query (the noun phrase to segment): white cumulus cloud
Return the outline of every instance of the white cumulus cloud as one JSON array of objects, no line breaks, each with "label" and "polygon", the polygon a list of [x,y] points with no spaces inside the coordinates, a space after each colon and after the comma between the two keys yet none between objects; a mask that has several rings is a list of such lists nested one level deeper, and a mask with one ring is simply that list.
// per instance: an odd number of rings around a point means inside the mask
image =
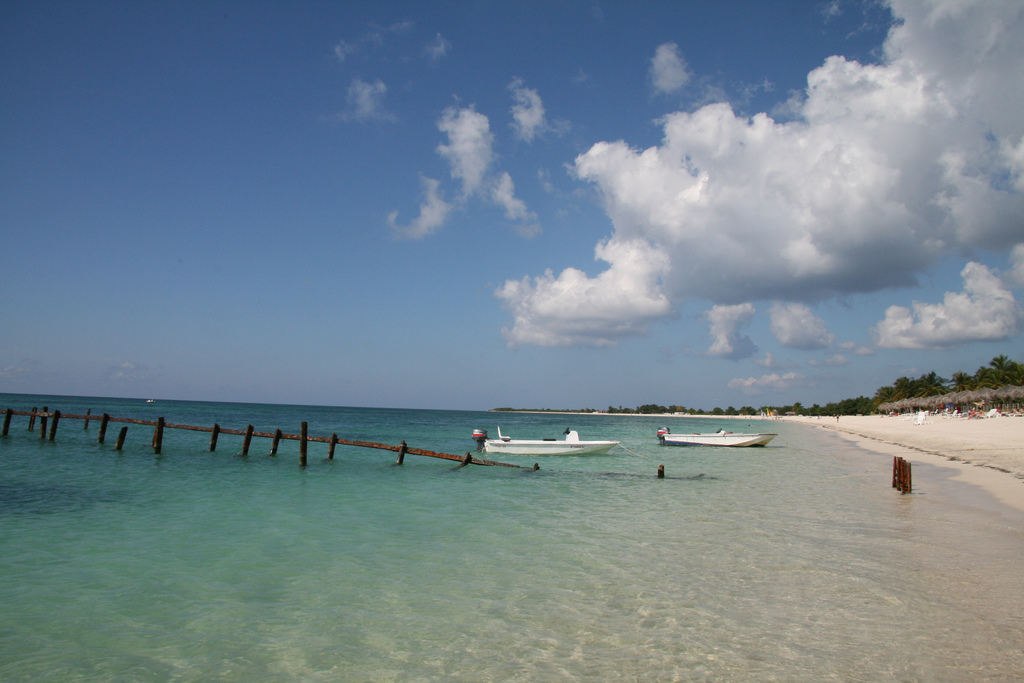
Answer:
[{"label": "white cumulus cloud", "polygon": [[770,308],[771,330],[780,343],[784,346],[804,350],[813,350],[831,347],[835,342],[835,335],[828,332],[824,321],[814,315],[806,305],[798,303],[776,303]]},{"label": "white cumulus cloud", "polygon": [[449,163],[451,179],[461,182],[461,191],[455,205],[444,201],[440,191],[440,181],[421,176],[425,198],[421,205],[419,217],[406,227],[396,223],[398,211],[391,211],[386,222],[400,235],[411,238],[422,238],[439,230],[455,207],[463,206],[475,196],[501,207],[506,218],[515,222],[516,231],[527,237],[535,236],[541,229],[535,216],[515,193],[513,180],[506,171],[496,175],[491,170],[495,157],[493,150],[494,135],[491,131],[488,117],[470,107],[458,109],[449,106],[442,114],[438,122],[438,129],[447,136],[447,142],[439,144],[435,151]]},{"label": "white cumulus cloud", "polygon": [[[1024,6],[1017,0],[954,3],[892,0],[895,21],[879,64],[863,64],[834,55],[809,74],[804,97],[794,103],[794,119],[780,123],[763,112],[750,117],[737,115],[727,103],[716,103],[662,117],[663,142],[647,149],[635,149],[623,140],[598,142],[574,160],[575,177],[594,186],[613,227],[605,242],[609,256],[617,244],[647,243],[648,249],[628,251],[652,258],[645,268],[631,261],[628,269],[656,274],[657,294],[667,300],[666,315],[689,299],[704,299],[717,306],[767,300],[807,304],[839,296],[912,286],[939,256],[971,249],[1010,250],[1024,232],[1024,193],[1020,188],[1024,159],[1024,123],[1019,100],[1024,84]],[[658,80],[671,69],[678,47],[667,46],[652,61],[652,77],[662,90],[679,87],[679,80]],[[529,306],[544,306],[544,291],[522,286],[512,308],[538,325],[543,318],[528,315]],[[618,325],[601,324],[600,330],[635,330],[640,320],[625,310]],[[590,294],[573,308],[592,306],[604,309]],[[612,256],[607,268],[613,272],[620,266]],[[572,291],[590,292],[584,281]]]},{"label": "white cumulus cloud", "polygon": [[680,90],[690,81],[690,75],[687,65],[676,43],[669,42],[659,45],[656,49],[655,54],[651,61],[650,74],[655,89],[663,93],[670,93]]},{"label": "white cumulus cloud", "polygon": [[418,216],[409,224],[404,226],[397,223],[398,211],[392,211],[388,216],[388,223],[398,236],[413,239],[419,239],[427,236],[435,232],[442,227],[453,207],[442,198],[439,193],[440,181],[421,176],[421,183],[423,187],[424,200],[420,207]]},{"label": "white cumulus cloud", "polygon": [[734,305],[717,305],[703,315],[709,324],[709,331],[713,341],[708,351],[708,355],[734,359],[750,357],[756,351],[756,347],[751,339],[746,335],[741,336],[739,332],[742,327],[749,323],[755,312],[755,307],[749,303]]},{"label": "white cumulus cloud", "polygon": [[975,341],[1002,341],[1015,334],[1019,328],[1021,313],[1012,294],[1004,286],[1002,282],[983,265],[971,262],[962,271],[964,292],[946,292],[943,303],[937,304],[914,302],[911,309],[900,306],[890,306],[875,329],[880,347],[910,349],[947,348]]},{"label": "white cumulus cloud", "polygon": [[477,191],[482,184],[488,169],[493,160],[493,135],[490,130],[489,119],[471,108],[456,109],[450,106],[443,113],[437,127],[448,137],[448,144],[442,143],[437,148],[437,152],[449,162],[451,169],[451,178],[461,180],[463,197],[468,197]]},{"label": "white cumulus cloud", "polygon": [[600,243],[596,250],[596,259],[616,264],[595,278],[588,277],[584,272],[571,268],[565,270],[556,278],[550,270],[540,277],[506,281],[494,294],[503,301],[514,317],[514,326],[502,329],[509,346],[528,344],[543,346],[608,346],[623,336],[643,334],[649,321],[669,314],[669,303],[658,289],[657,282],[661,270],[657,254],[648,254],[649,246],[642,242],[620,243]]},{"label": "white cumulus cloud", "polygon": [[350,108],[341,115],[344,120],[366,121],[370,120],[387,121],[396,121],[396,116],[384,107],[383,100],[387,90],[386,85],[378,79],[371,83],[365,82],[358,78],[354,78],[347,91],[347,101]]}]

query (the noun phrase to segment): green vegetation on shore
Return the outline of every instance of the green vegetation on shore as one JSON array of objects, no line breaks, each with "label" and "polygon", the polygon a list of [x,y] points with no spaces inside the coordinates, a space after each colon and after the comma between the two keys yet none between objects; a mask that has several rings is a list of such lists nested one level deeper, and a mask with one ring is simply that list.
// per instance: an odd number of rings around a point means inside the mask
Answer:
[{"label": "green vegetation on shore", "polygon": [[1011,360],[1004,354],[992,359],[988,366],[982,366],[972,375],[962,372],[955,372],[951,379],[944,379],[932,371],[916,379],[901,376],[893,384],[879,388],[873,398],[862,396],[829,403],[823,406],[816,403],[809,407],[804,406],[799,402],[783,406],[766,405],[758,407],[744,406],[738,409],[731,406],[724,409],[717,407],[709,411],[677,405],[666,406],[655,404],[645,404],[635,408],[609,406],[605,411],[591,408],[575,409],[517,409],[508,407],[493,409],[499,412],[603,413],[614,414],[658,414],[681,413],[694,415],[733,416],[756,416],[762,414],[824,416],[870,414],[881,404],[903,399],[940,395],[955,391],[976,390],[984,387],[995,388],[1007,385],[1024,386],[1024,364]]}]

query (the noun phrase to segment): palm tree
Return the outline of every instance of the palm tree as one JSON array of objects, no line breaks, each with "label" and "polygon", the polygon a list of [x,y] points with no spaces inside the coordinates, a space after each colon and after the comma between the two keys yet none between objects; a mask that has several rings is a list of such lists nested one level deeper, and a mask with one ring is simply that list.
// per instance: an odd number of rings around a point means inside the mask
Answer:
[{"label": "palm tree", "polygon": [[952,391],[957,392],[971,390],[975,389],[974,382],[974,378],[970,375],[959,370],[958,372],[954,373],[950,381]]},{"label": "palm tree", "polygon": [[979,368],[975,374],[975,388],[979,389],[984,387],[995,388],[1002,386],[1001,376],[995,368],[983,366]]},{"label": "palm tree", "polygon": [[1024,385],[1024,365],[1013,361],[1011,361],[1007,369],[1006,378],[1006,383],[1018,386]]},{"label": "palm tree", "polygon": [[877,390],[873,398],[873,402],[876,407],[886,403],[894,402],[895,391],[894,387],[890,385],[881,387]]},{"label": "palm tree", "polygon": [[897,379],[893,384],[894,393],[893,398],[895,400],[900,400],[913,397],[916,390],[915,381],[907,377],[904,376]]},{"label": "palm tree", "polygon": [[924,397],[940,395],[947,393],[946,380],[940,377],[934,371],[926,375],[923,375],[915,382],[916,386],[915,397]]},{"label": "palm tree", "polygon": [[996,379],[1002,384],[1005,383],[1010,364],[1014,363],[1004,354],[992,358],[989,365],[995,372]]}]

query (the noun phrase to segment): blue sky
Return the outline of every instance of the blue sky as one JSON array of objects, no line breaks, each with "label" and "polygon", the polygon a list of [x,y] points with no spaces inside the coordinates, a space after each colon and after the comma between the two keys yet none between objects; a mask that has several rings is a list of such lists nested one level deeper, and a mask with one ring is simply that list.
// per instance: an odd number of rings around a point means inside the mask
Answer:
[{"label": "blue sky", "polygon": [[676,404],[699,408],[824,403],[873,392],[899,376],[974,370],[1002,352],[1023,361],[1024,188],[1024,7],[1018,2],[540,2],[212,3],[10,2],[0,11],[0,391],[340,405],[484,409],[501,406],[566,408]]}]

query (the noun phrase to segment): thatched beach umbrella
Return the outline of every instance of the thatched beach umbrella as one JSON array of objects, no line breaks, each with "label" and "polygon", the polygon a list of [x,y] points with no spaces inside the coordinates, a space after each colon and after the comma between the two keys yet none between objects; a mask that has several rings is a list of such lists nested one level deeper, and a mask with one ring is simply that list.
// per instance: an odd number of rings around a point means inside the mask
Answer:
[{"label": "thatched beach umbrella", "polygon": [[983,387],[972,393],[974,394],[973,401],[976,402],[987,402],[992,400],[996,393],[994,389],[987,387]]}]

